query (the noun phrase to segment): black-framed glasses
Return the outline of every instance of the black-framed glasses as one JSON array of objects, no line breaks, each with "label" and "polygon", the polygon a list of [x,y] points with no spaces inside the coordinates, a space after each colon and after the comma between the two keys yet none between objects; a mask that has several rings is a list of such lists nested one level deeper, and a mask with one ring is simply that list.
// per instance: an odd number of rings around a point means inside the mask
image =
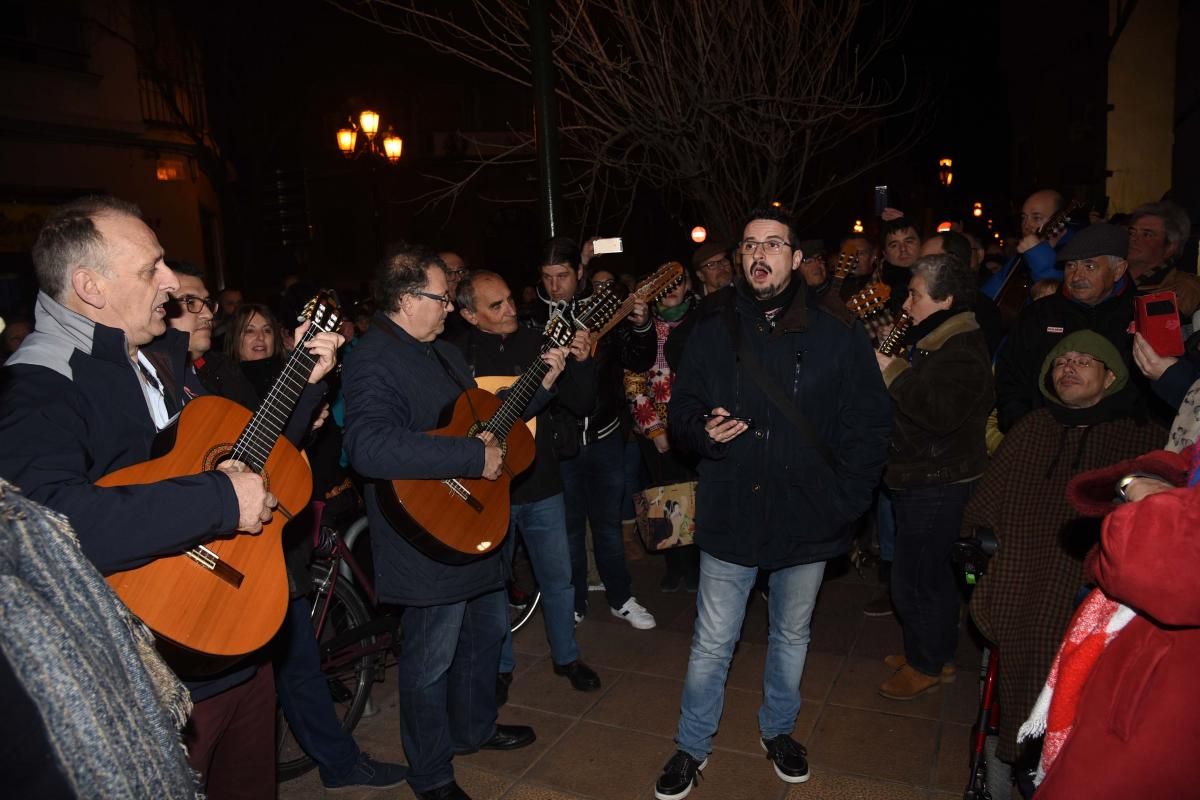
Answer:
[{"label": "black-framed glasses", "polygon": [[219,302],[213,298],[203,298],[191,295],[184,296],[172,299],[178,303],[190,313],[196,314],[201,313],[202,309],[206,308],[211,312],[215,313]]},{"label": "black-framed glasses", "polygon": [[766,255],[776,255],[782,252],[784,247],[790,246],[788,242],[780,239],[771,238],[765,241],[758,241],[747,239],[739,243],[739,250],[744,255],[751,255],[761,247]]},{"label": "black-framed glasses", "polygon": [[467,275],[470,270],[465,267],[460,269],[449,269],[445,270],[446,277],[453,279],[460,279]]},{"label": "black-framed glasses", "polygon": [[732,266],[728,258],[722,255],[721,257],[708,261],[700,265],[699,269],[702,271],[707,271],[721,267],[729,268]]},{"label": "black-framed glasses", "polygon": [[434,294],[429,292],[419,291],[414,291],[412,294],[439,302],[443,305],[451,305],[453,301],[448,294]]}]

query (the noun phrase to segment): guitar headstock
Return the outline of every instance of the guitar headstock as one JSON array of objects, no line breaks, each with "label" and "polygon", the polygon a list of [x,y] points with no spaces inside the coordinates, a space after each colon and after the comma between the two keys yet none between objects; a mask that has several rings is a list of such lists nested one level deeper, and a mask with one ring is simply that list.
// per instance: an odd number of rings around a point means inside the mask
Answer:
[{"label": "guitar headstock", "polygon": [[563,315],[558,315],[549,319],[543,331],[548,340],[551,347],[566,347],[570,345],[576,332],[579,328]]},{"label": "guitar headstock", "polygon": [[1071,216],[1078,210],[1082,209],[1086,205],[1082,201],[1072,200],[1068,205],[1051,215],[1037,232],[1037,236],[1043,240],[1050,239],[1059,234],[1069,224]]},{"label": "guitar headstock", "polygon": [[831,270],[832,279],[840,283],[851,274],[857,262],[857,255],[853,252],[841,252]]},{"label": "guitar headstock", "polygon": [[638,285],[634,292],[638,298],[647,303],[656,301],[680,284],[684,278],[684,267],[678,262],[673,261],[662,265],[655,273]]},{"label": "guitar headstock", "polygon": [[885,309],[891,295],[891,286],[880,281],[869,285],[859,292],[849,298],[846,302],[847,308],[861,319],[865,320]]},{"label": "guitar headstock", "polygon": [[312,328],[327,332],[332,332],[337,330],[341,323],[341,317],[336,294],[332,290],[324,289],[306,303],[302,313],[298,318],[297,322],[312,321]]}]

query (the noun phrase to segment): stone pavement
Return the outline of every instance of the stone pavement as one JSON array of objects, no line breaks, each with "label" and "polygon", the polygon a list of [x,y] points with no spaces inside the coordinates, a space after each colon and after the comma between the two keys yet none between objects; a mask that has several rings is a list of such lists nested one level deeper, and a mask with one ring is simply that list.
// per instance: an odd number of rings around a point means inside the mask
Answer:
[{"label": "stone pavement", "polygon": [[[960,798],[966,781],[970,725],[976,713],[980,649],[965,630],[960,640],[957,681],[907,703],[887,700],[875,692],[888,675],[882,656],[901,651],[900,629],[894,617],[867,618],[860,607],[877,594],[879,586],[850,569],[830,569],[818,601],[802,691],[803,703],[794,734],[808,749],[812,778],[792,787],[780,782],[761,750],[756,729],[767,632],[765,601],[754,595],[729,678],[724,715],[703,780],[688,800],[950,800]],[[648,800],[661,767],[671,755],[694,614],[694,594],[663,594],[656,590],[662,562],[650,557],[630,564],[636,596],[658,619],[657,629],[637,632],[608,613],[600,594],[593,594],[593,609],[576,630],[584,661],[596,669],[604,684],[599,692],[579,693],[553,671],[539,615],[516,636],[519,666],[507,706],[500,711],[500,722],[533,725],[539,738],[533,746],[509,753],[487,752],[454,759],[457,780],[474,800]],[[402,760],[394,664],[372,694],[377,713],[361,721],[355,735],[363,749],[384,760]],[[325,797],[315,771],[279,786],[279,797],[288,800]],[[393,792],[350,792],[337,795],[346,798],[414,797],[406,786]]]}]

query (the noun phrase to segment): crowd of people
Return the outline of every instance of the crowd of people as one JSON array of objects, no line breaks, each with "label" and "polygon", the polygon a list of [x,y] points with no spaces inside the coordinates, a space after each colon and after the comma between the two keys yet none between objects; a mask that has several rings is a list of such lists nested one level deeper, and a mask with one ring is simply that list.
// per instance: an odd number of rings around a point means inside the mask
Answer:
[{"label": "crowd of people", "polygon": [[[654,788],[658,800],[680,800],[698,786],[722,718],[725,683],[751,594],[767,598],[769,629],[759,722],[761,745],[781,781],[801,784],[811,776],[806,748],[793,738],[814,610],[827,566],[853,549],[877,558],[884,592],[863,613],[896,616],[904,637],[878,693],[901,704],[953,682],[963,610],[1000,658],[998,759],[992,766],[1027,797],[1185,796],[1188,755],[1200,742],[1194,696],[1183,684],[1200,626],[1187,578],[1200,550],[1187,535],[1199,475],[1200,353],[1189,335],[1200,304],[1200,277],[1178,260],[1191,233],[1187,214],[1169,201],[1146,203],[1123,219],[1074,221],[1061,194],[1047,189],[1029,195],[1008,249],[967,229],[927,233],[895,208],[883,211],[879,239],[851,233],[830,249],[779,207],[750,210],[733,241],[700,244],[676,283],[648,298],[588,242],[551,238],[516,297],[502,274],[468,266],[458,254],[398,241],[379,260],[370,294],[326,327],[311,308],[333,300],[299,280],[269,303],[248,302],[235,287],[214,292],[201,265],[169,259],[137,207],[113,197],[84,197],[51,213],[32,252],[39,288],[32,315],[8,320],[0,385],[0,543],[12,582],[0,610],[41,619],[34,633],[1,635],[4,693],[15,716],[0,772],[18,795],[274,797],[276,702],[328,790],[410,788],[421,800],[461,800],[454,755],[529,746],[537,732],[499,721],[516,668],[506,592],[519,539],[538,582],[554,673],[583,693],[602,687],[575,635],[601,597],[612,617],[642,632],[655,628],[653,597],[635,597],[627,559],[643,539],[663,554],[661,592],[695,592],[696,620],[672,754]],[[396,651],[403,764],[373,759],[340,726],[322,673],[309,604],[313,524],[366,514],[378,600],[401,609]],[[222,542],[279,536],[281,613],[258,646],[211,664],[174,639],[157,654],[145,626],[100,582],[177,559],[221,582],[258,587],[246,565],[223,560]],[[442,484],[444,499],[492,515],[483,488],[504,488],[503,541],[480,540],[466,551],[419,518],[396,486]],[[513,468],[516,445],[471,404],[477,381],[499,377],[509,388],[504,404],[533,426],[529,468]],[[966,596],[950,552],[980,528],[994,532],[1000,547],[980,586]],[[311,501],[296,508],[265,467],[278,448],[307,455]],[[190,446],[207,453],[195,468],[116,486],[108,475]],[[228,453],[193,421],[217,407],[250,425]],[[1149,313],[1144,299],[1173,301],[1167,326],[1181,346],[1169,352],[1136,322]],[[665,536],[649,536],[644,496],[683,486],[687,504],[671,499]],[[603,336],[582,323],[610,305],[627,314]],[[476,425],[451,430],[450,411],[466,406]],[[256,430],[272,430],[256,452]],[[112,754],[138,752],[126,766]]]}]

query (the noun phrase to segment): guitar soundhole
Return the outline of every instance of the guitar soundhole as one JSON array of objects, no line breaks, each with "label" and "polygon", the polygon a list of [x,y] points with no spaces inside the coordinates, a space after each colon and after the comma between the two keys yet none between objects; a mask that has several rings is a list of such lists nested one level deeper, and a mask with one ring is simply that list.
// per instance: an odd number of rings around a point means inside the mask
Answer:
[{"label": "guitar soundhole", "polygon": [[[475,436],[484,430],[484,424],[476,420],[467,431],[467,436],[471,437]],[[498,441],[503,458],[507,456],[508,443],[507,439],[502,439]]]},{"label": "guitar soundhole", "polygon": [[[219,443],[209,448],[204,454],[201,471],[209,471],[217,469],[219,465],[231,459],[232,452],[234,445],[230,443]],[[260,474],[263,479],[265,489],[270,492],[270,474],[264,467]]]}]

